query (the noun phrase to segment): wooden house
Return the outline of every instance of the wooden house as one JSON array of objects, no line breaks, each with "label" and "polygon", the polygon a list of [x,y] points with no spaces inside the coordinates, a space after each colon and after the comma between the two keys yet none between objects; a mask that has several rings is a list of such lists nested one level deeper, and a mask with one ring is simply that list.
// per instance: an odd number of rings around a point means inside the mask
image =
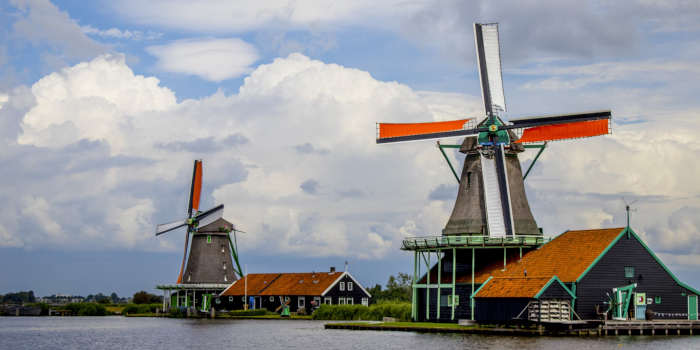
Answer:
[{"label": "wooden house", "polygon": [[[649,317],[656,319],[698,319],[698,296],[700,292],[677,279],[673,274],[633,230],[628,228],[567,231],[536,249],[525,252],[522,257],[506,255],[501,263],[476,265],[473,280],[468,272],[471,266],[456,265],[455,313],[459,318],[487,322],[506,322],[516,320],[525,320],[541,322],[584,319],[645,319]],[[455,322],[448,311],[452,304],[450,297],[451,290],[445,284],[442,303],[437,304],[437,293],[417,295],[417,320]],[[452,270],[449,261],[453,257],[445,256],[441,262],[444,267],[441,283],[451,283]],[[438,284],[437,265],[430,269],[432,275],[429,280],[425,274],[417,283]],[[437,317],[436,304],[443,308],[442,316]],[[430,296],[426,304],[426,295]]]},{"label": "wooden house", "polygon": [[249,308],[264,308],[271,311],[275,311],[283,304],[289,304],[290,312],[309,313],[322,304],[357,304],[368,305],[371,295],[349,272],[338,272],[332,267],[329,272],[291,273],[270,273],[250,274],[232,284],[219,295],[214,306],[218,309],[232,310],[243,309],[247,296]]}]

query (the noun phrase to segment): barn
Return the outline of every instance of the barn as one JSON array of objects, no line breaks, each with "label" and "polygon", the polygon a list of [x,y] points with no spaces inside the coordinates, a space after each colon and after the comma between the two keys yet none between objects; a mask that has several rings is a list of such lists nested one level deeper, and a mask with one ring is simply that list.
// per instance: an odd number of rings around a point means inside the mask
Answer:
[{"label": "barn", "polygon": [[[698,290],[680,281],[630,227],[620,228],[566,231],[538,248],[526,251],[521,255],[503,253],[501,263],[482,252],[481,264],[460,264],[457,259],[453,273],[449,251],[414,283],[414,291],[425,284],[427,293],[419,292],[414,299],[415,320],[455,322],[459,319],[470,319],[480,322],[503,322],[527,320],[540,322],[553,321],[606,319],[698,319]],[[449,247],[461,255],[458,247]],[[472,248],[464,247],[465,252],[473,252]],[[441,294],[441,301],[437,301],[437,292]],[[450,300],[450,293],[455,293],[454,299]]]},{"label": "barn", "polygon": [[214,300],[216,309],[235,310],[243,309],[247,296],[249,308],[257,309],[264,308],[270,311],[275,311],[283,304],[288,304],[291,312],[310,313],[321,304],[356,304],[369,305],[371,294],[348,272],[338,272],[333,268],[328,272],[288,273],[269,273],[249,274],[243,278],[233,283]]}]

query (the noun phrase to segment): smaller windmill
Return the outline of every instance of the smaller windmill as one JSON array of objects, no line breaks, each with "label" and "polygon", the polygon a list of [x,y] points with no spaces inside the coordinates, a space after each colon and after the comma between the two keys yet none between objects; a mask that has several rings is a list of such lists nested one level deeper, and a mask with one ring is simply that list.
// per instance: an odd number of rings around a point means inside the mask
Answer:
[{"label": "smaller windmill", "polygon": [[[223,219],[224,204],[221,204],[202,212],[199,211],[202,182],[202,160],[195,160],[188,207],[187,217],[173,222],[158,225],[156,229],[156,236],[184,227],[187,228],[183,257],[177,281],[178,284],[187,283],[191,284],[200,283],[231,283],[236,280],[238,276],[242,276],[237,250],[236,233],[241,231],[236,230],[233,224]],[[192,237],[191,248],[188,255],[188,248],[190,244],[190,234]],[[233,241],[229,233],[234,232]]]}]

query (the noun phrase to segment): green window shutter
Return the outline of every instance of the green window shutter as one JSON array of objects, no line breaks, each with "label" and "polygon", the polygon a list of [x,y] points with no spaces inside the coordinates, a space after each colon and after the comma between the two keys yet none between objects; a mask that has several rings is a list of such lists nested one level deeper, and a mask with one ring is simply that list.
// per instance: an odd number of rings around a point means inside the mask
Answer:
[{"label": "green window shutter", "polygon": [[211,235],[207,235],[207,243],[211,243]]},{"label": "green window shutter", "polygon": [[655,296],[655,304],[661,304],[661,296]]},{"label": "green window shutter", "polygon": [[624,269],[625,274],[625,278],[634,278],[635,272],[635,270],[633,266],[625,266]]}]

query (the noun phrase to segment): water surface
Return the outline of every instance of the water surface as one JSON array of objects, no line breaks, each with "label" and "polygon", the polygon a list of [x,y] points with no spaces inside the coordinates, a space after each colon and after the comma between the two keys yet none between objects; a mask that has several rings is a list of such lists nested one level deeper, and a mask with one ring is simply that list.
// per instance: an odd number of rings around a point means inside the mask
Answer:
[{"label": "water surface", "polygon": [[279,320],[208,320],[149,318],[127,318],[115,316],[111,317],[0,317],[0,349],[34,350],[45,349],[147,349],[190,350],[202,348],[213,349],[451,349],[584,349],[588,350],[603,349],[700,349],[700,336],[666,336],[572,337],[519,337],[374,331],[324,330],[322,321]]}]

